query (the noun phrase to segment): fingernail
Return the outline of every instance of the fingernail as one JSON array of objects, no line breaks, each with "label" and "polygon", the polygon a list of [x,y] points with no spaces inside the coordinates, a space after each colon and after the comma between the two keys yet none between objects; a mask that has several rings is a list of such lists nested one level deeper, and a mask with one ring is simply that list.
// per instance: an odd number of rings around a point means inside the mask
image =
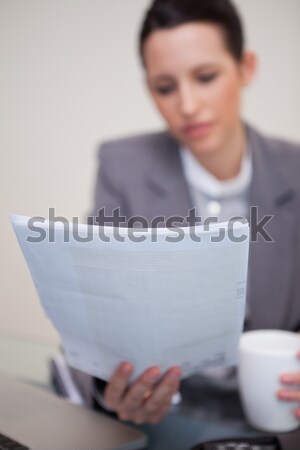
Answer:
[{"label": "fingernail", "polygon": [[281,399],[286,399],[286,397],[284,393],[284,392],[279,391],[277,394],[278,398]]},{"label": "fingernail", "polygon": [[168,375],[168,380],[172,382],[178,381],[179,380],[181,375],[181,371],[179,369],[175,369],[171,371]]},{"label": "fingernail", "polygon": [[156,369],[154,369],[147,374],[147,379],[149,382],[154,383],[158,381],[160,377],[160,371]]},{"label": "fingernail", "polygon": [[278,396],[280,399],[287,400],[293,397],[292,396],[288,391],[279,391],[278,394]]},{"label": "fingernail", "polygon": [[300,419],[300,409],[298,409],[294,411],[294,414],[297,419]]},{"label": "fingernail", "polygon": [[127,363],[123,363],[121,367],[121,373],[124,375],[128,375],[130,374],[132,370],[132,366],[131,365]]},{"label": "fingernail", "polygon": [[281,378],[281,382],[284,383],[293,383],[293,376],[289,375],[282,375]]}]

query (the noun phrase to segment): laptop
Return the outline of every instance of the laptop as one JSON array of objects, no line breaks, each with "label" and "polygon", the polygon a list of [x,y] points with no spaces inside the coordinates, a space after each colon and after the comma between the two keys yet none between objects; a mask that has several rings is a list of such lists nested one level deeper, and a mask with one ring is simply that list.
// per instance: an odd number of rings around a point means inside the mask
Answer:
[{"label": "laptop", "polygon": [[[21,448],[33,450],[49,449],[72,450],[80,449],[99,450],[144,450],[147,446],[147,436],[138,430],[123,424],[103,414],[89,410],[83,407],[71,404],[41,389],[9,377],[0,375],[0,448]],[[13,443],[8,441],[14,441],[20,445],[13,447]],[[4,444],[6,439],[9,444]]]}]

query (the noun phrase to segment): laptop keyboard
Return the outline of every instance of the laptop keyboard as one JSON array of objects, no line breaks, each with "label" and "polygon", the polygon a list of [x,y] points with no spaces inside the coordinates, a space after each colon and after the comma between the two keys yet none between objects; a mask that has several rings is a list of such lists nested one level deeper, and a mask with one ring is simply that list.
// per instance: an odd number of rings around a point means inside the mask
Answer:
[{"label": "laptop keyboard", "polygon": [[0,450],[31,450],[27,447],[26,447],[19,443],[1,434],[0,435]]}]

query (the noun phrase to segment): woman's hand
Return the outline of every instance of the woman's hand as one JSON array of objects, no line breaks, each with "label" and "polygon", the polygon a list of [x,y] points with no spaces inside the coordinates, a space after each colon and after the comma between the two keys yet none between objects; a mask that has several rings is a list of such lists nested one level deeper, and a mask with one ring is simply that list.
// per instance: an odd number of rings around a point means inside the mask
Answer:
[{"label": "woman's hand", "polygon": [[180,379],[181,371],[179,367],[174,367],[168,370],[162,378],[158,367],[153,367],[146,370],[132,385],[128,386],[129,379],[132,374],[134,369],[132,365],[128,363],[122,363],[118,368],[107,385],[105,390],[104,397],[105,402],[109,408],[116,412],[121,420],[131,421],[137,424],[149,423],[154,424],[159,423],[167,413],[171,405],[172,396],[178,391],[180,384]]},{"label": "woman's hand", "polygon": [[[283,374],[280,379],[281,383],[289,387],[289,390],[285,389],[279,390],[277,394],[279,399],[287,401],[296,402],[300,403],[300,371],[297,373],[287,374]],[[300,420],[300,406],[294,412],[295,416]],[[297,357],[300,361],[300,351],[297,355]]]}]

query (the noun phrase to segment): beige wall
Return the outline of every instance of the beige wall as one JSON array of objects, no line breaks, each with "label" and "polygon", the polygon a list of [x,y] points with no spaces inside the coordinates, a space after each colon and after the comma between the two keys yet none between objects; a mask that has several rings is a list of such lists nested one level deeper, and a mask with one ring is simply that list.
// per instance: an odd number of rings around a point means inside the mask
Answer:
[{"label": "beige wall", "polygon": [[[57,340],[56,334],[42,312],[26,266],[8,221],[8,213],[13,212],[28,215],[47,215],[48,207],[55,207],[58,214],[68,217],[76,216],[83,217],[90,208],[96,159],[95,154],[98,143],[107,138],[159,128],[163,124],[148,100],[143,84],[143,77],[136,54],[136,37],[139,21],[149,0],[0,0],[0,153],[1,207],[0,212],[1,234],[0,272],[1,282],[0,311],[0,334],[7,333],[53,341]],[[245,116],[265,131],[300,141],[300,89],[299,85],[300,73],[300,0],[236,0],[242,9],[249,37],[249,44],[259,53],[260,67],[257,82],[246,96]]]}]

